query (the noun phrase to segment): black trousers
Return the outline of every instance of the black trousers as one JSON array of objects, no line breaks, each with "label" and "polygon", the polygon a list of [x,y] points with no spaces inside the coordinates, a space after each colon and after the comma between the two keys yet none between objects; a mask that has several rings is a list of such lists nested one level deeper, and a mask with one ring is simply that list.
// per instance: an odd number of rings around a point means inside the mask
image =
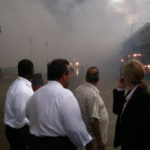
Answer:
[{"label": "black trousers", "polygon": [[5,131],[6,137],[10,145],[10,149],[13,150],[27,150],[28,141],[29,135],[29,127],[27,125],[19,129],[16,129],[11,127],[7,125],[6,124]]},{"label": "black trousers", "polygon": [[30,135],[29,150],[75,150],[77,149],[69,139],[70,138],[64,137],[39,137],[32,135]]}]

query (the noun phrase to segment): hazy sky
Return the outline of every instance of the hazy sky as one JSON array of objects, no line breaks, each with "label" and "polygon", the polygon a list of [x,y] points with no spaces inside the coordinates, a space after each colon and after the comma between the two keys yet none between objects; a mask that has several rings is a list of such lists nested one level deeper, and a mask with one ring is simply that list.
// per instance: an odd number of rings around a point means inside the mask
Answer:
[{"label": "hazy sky", "polygon": [[0,65],[5,67],[10,66],[15,66],[20,59],[25,58],[31,58],[36,65],[42,64],[44,65],[50,60],[57,57],[63,57],[72,60],[74,57],[84,63],[88,62],[91,63],[95,60],[101,62],[107,62],[108,59],[116,56],[121,46],[121,43],[134,31],[143,24],[150,21],[149,15],[150,11],[150,1],[146,0],[76,0],[0,0],[0,24],[2,27],[2,32],[0,35]]}]

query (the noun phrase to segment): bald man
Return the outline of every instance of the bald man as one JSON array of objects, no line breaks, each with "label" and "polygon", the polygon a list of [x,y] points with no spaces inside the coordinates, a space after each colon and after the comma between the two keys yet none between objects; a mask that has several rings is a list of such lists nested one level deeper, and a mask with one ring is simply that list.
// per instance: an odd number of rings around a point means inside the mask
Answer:
[{"label": "bald man", "polygon": [[82,117],[86,125],[88,132],[90,133],[94,140],[94,142],[97,148],[97,150],[105,150],[105,145],[107,140],[108,122],[109,119],[107,111],[104,104],[103,100],[100,95],[99,92],[98,88],[96,87],[99,81],[99,72],[98,68],[94,67],[90,67],[87,71],[86,76],[86,82],[75,89],[74,93],[79,103],[82,115]]}]

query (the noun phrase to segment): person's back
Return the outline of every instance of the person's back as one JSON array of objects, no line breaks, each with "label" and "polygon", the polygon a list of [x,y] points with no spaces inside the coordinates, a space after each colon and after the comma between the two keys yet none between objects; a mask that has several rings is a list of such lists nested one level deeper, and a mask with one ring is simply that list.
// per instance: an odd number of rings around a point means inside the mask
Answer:
[{"label": "person's back", "polygon": [[[71,103],[77,103],[75,99],[70,99],[67,97],[72,97],[73,95],[70,90],[63,88],[62,85],[55,81],[49,81],[46,85],[40,88],[33,96],[30,101],[28,105],[32,105],[33,106],[31,110],[30,109],[30,114],[28,114],[30,117],[31,123],[30,130],[31,128],[31,133],[38,136],[39,135],[45,135],[53,137],[54,136],[65,136],[65,132],[63,127],[62,129],[63,124],[63,120],[58,120],[57,118],[63,119],[62,116],[63,115],[62,113],[63,105]],[[53,130],[54,125],[57,130]],[[42,96],[44,98],[41,100]],[[45,119],[48,118],[50,119]]]},{"label": "person's back", "polygon": [[[26,118],[24,113],[19,113],[19,109],[21,111],[25,109],[25,104],[29,99],[33,93],[33,90],[30,88],[28,88],[28,83],[30,86],[30,83],[25,79],[21,77],[18,77],[12,84],[9,89],[7,93],[6,98],[7,103],[5,103],[5,111],[4,120],[5,124],[9,125],[14,128],[19,128],[23,126],[24,125],[29,123],[28,119]],[[24,97],[25,101],[24,102],[22,101],[23,97],[24,94],[25,99]],[[16,110],[14,109],[13,105],[15,105]],[[20,98],[20,101],[17,100]]]},{"label": "person's back", "polygon": [[[91,125],[92,119],[93,118],[95,117],[100,119],[99,121],[101,125],[100,127],[103,132],[102,131],[102,136],[105,143],[106,143],[107,139],[108,121],[108,115],[107,111],[105,107],[105,105],[98,91],[95,87],[88,83],[86,83],[81,85],[80,85],[74,92],[77,99],[79,103],[82,115],[82,117],[85,123],[89,133],[90,133],[92,137],[94,137],[93,132]],[[96,111],[95,115],[94,112],[94,111]],[[95,108],[92,107],[94,106]],[[97,109],[96,107],[97,105]],[[99,114],[96,114],[97,113]]]},{"label": "person's back", "polygon": [[89,83],[85,83],[79,86],[79,87],[75,89],[74,93],[79,103],[81,111],[82,117],[84,121],[89,133],[93,136],[92,129],[91,130],[91,125],[89,124],[91,119],[90,118],[91,110],[89,110],[91,107],[93,102],[92,101],[94,96],[93,95],[93,91],[91,91],[91,87],[90,89],[88,85],[87,84]]}]

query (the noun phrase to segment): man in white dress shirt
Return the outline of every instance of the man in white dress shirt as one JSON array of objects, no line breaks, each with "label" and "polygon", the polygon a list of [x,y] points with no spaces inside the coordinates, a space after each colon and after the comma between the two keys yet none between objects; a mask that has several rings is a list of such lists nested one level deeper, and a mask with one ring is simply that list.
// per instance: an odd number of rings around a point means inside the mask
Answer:
[{"label": "man in white dress shirt", "polygon": [[69,64],[68,60],[62,59],[56,59],[49,63],[47,67],[47,71],[48,83],[35,92],[27,104],[26,110],[26,114],[30,121],[30,143],[29,150],[48,150],[52,149],[57,150],[70,150],[83,149],[86,147],[87,150],[95,150],[92,143],[92,138],[87,131],[84,123],[81,117],[80,109],[77,101],[72,92],[68,89],[65,89],[68,87],[70,79]]},{"label": "man in white dress shirt", "polygon": [[103,100],[100,95],[99,92],[98,88],[95,86],[98,84],[99,78],[99,73],[98,68],[94,67],[90,67],[87,71],[86,76],[86,83],[83,84],[76,88],[74,93],[79,103],[81,109],[82,117],[86,125],[87,129],[93,138],[95,142],[95,144],[98,150],[104,150],[107,139],[108,123],[109,120],[107,111],[104,104]]},{"label": "man in white dress shirt", "polygon": [[29,122],[27,118],[25,116],[25,110],[26,104],[29,99],[33,94],[33,92],[30,80],[31,80],[33,75],[34,69],[33,63],[30,60],[24,59],[18,63],[18,76],[17,78],[12,84],[9,88],[6,96],[5,107],[4,118],[4,122],[6,126],[6,131],[5,129],[6,135],[6,136],[10,145],[10,149],[13,150],[26,150],[29,130],[28,126]]}]

